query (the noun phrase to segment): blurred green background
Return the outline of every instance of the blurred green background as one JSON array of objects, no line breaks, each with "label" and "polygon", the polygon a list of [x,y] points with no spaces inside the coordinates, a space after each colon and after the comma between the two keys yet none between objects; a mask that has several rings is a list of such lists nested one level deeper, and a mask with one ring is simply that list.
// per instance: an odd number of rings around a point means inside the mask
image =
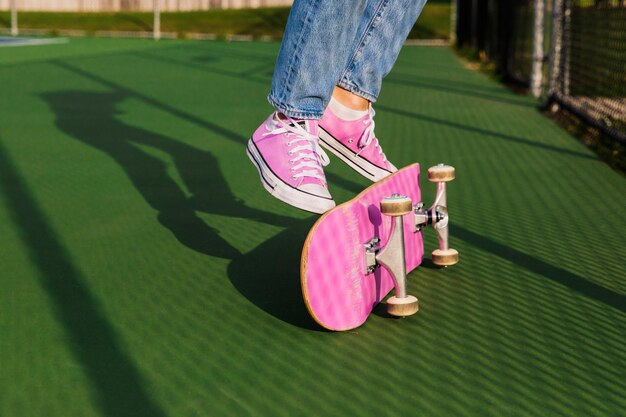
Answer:
[{"label": "blurred green background", "polygon": [[[263,36],[278,39],[282,36],[290,9],[285,7],[231,10],[214,9],[216,10],[189,12],[161,12],[161,31],[176,33],[178,37],[184,37],[190,33],[207,33],[222,37],[229,35],[250,35],[258,38]],[[93,34],[97,31],[127,31],[150,32],[153,26],[153,14],[149,12],[85,13],[19,12],[19,24],[21,29],[46,29],[52,34],[57,34],[59,30],[81,30]],[[429,1],[420,18],[410,33],[409,38],[448,39],[450,35],[450,19],[451,9],[449,0]],[[1,11],[0,16],[0,28],[10,28],[10,16],[8,11]]]}]

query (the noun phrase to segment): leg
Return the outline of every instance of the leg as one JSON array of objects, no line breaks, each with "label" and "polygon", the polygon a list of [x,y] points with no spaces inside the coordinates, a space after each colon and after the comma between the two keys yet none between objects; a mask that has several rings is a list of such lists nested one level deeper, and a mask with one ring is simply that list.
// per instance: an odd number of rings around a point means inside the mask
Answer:
[{"label": "leg", "polygon": [[[376,58],[370,50],[377,48],[387,49],[385,42],[392,40],[397,44],[391,62],[371,63],[374,68],[381,67],[380,78],[390,69],[408,30],[402,32],[399,37],[387,32],[395,31],[396,23],[388,19],[412,20],[404,17],[405,7],[399,8],[398,4],[405,6],[409,0],[353,0],[349,1],[325,0],[296,0],[292,8],[279,54],[268,99],[280,114],[271,115],[255,132],[248,145],[248,155],[259,172],[263,184],[267,191],[281,200],[297,207],[317,213],[321,213],[333,207],[334,203],[330,195],[323,170],[329,159],[319,145],[318,121],[323,115],[334,88],[344,73],[358,74],[355,67],[362,68],[361,59],[366,54],[366,60]],[[373,120],[362,120],[355,124],[365,128],[355,146],[359,146],[350,157],[365,160],[366,171],[358,167],[374,181],[396,170],[387,160],[373,134]],[[293,119],[310,119],[302,123]],[[383,58],[390,60],[383,51]]]},{"label": "leg", "polygon": [[336,86],[333,91],[332,98],[350,109],[363,112],[367,111],[369,109],[370,101],[362,97],[340,87]]},{"label": "leg", "polygon": [[338,1],[334,0],[296,0],[292,7],[275,68],[271,91],[267,99],[277,110],[293,118],[308,119],[320,119],[327,105],[335,85],[340,78],[352,54],[359,28],[367,26],[360,23],[366,12],[367,0]]},{"label": "leg", "polygon": [[[375,101],[383,77],[390,71],[402,45],[427,0],[357,0],[347,1],[325,0],[296,0],[292,7],[274,72],[271,91],[267,99],[279,111],[294,118],[320,119],[336,85],[370,101]],[[349,102],[341,101],[348,106]],[[359,107],[365,103],[360,101]]]},{"label": "leg", "polygon": [[353,52],[338,82],[329,105],[320,123],[320,143],[327,149],[359,173],[372,181],[378,181],[396,171],[396,167],[388,161],[374,133],[374,113],[370,103],[377,99],[383,78],[391,69],[408,34],[427,0],[369,0],[360,24],[357,36],[351,49]]},{"label": "leg", "polygon": [[330,161],[319,145],[318,121],[322,116],[336,83],[348,62],[364,10],[368,0],[296,0],[292,7],[273,76],[272,89],[267,99],[277,109],[254,133],[248,144],[247,152],[249,157],[259,172],[264,188],[275,197],[296,207],[321,214],[335,205],[329,192],[323,169]]},{"label": "leg", "polygon": [[337,85],[344,89],[370,101],[375,102],[378,96],[383,78],[389,73],[395,62],[402,46],[425,4],[427,0],[368,0],[368,5],[358,31],[360,35],[351,49],[353,53]]}]

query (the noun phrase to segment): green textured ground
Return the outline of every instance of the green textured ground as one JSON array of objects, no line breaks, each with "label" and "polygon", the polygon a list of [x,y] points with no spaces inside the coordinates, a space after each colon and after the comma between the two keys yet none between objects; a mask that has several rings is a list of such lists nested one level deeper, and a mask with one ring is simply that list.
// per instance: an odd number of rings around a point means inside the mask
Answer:
[{"label": "green textured ground", "polygon": [[[263,189],[243,150],[248,136],[271,110],[265,100],[278,44],[72,39],[69,44],[0,49],[0,415],[4,417],[135,416],[621,416],[626,408],[626,282],[626,180],[536,110],[534,101],[514,95],[479,73],[465,69],[451,50],[405,48],[377,103],[377,132],[391,160],[402,166],[418,160],[425,167],[442,160],[456,166],[458,179],[449,186],[453,245],[461,252],[462,262],[449,270],[434,269],[428,261],[410,276],[409,291],[421,298],[421,313],[405,320],[387,319],[380,309],[359,330],[343,333],[323,332],[310,321],[299,297],[298,274],[300,247],[315,217],[274,201]],[[335,159],[327,171],[332,191],[338,201],[347,200],[367,184]],[[424,182],[423,191],[429,202],[434,188]],[[430,251],[436,238],[429,232],[427,242]]]}]

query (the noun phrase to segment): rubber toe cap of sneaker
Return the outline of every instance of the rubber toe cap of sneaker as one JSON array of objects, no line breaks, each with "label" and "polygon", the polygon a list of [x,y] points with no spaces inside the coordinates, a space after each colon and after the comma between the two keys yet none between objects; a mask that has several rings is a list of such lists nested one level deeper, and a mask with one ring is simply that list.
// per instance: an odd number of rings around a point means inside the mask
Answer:
[{"label": "rubber toe cap of sneaker", "polygon": [[309,184],[311,183],[302,185],[297,189],[306,194],[301,196],[297,206],[304,209],[315,213],[322,214],[336,206],[335,203],[326,187],[320,184]]}]

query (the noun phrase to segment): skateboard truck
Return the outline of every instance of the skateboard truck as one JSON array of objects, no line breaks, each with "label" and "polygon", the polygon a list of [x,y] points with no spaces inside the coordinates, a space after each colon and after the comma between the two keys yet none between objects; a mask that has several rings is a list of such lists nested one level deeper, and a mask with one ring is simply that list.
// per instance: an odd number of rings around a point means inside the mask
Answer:
[{"label": "skateboard truck", "polygon": [[366,253],[366,267],[368,273],[372,273],[380,265],[384,266],[390,273],[394,281],[395,295],[387,300],[387,310],[390,315],[403,317],[414,314],[418,311],[419,307],[417,298],[406,293],[406,272],[404,238],[404,227],[403,216],[413,211],[412,201],[409,197],[394,194],[380,201],[381,214],[393,217],[388,242],[382,249],[379,245],[380,239],[376,237],[365,245]]},{"label": "skateboard truck", "polygon": [[365,246],[366,269],[368,274],[373,273],[378,266],[382,265],[388,270],[394,280],[395,294],[387,300],[387,311],[390,315],[403,317],[414,314],[420,309],[417,298],[406,293],[406,274],[403,215],[414,212],[415,232],[423,230],[427,225],[432,225],[438,234],[439,248],[432,252],[432,260],[435,265],[444,266],[452,265],[458,263],[458,251],[449,248],[448,239],[449,232],[448,225],[449,220],[447,206],[446,182],[455,179],[455,171],[453,167],[440,164],[429,168],[428,174],[429,181],[438,183],[435,200],[432,206],[427,210],[421,201],[414,206],[410,198],[397,194],[384,198],[380,203],[381,213],[393,217],[389,238],[385,247],[380,248],[380,239],[376,237],[369,241]]},{"label": "skateboard truck", "polygon": [[432,251],[432,261],[435,265],[442,266],[449,266],[458,263],[459,255],[456,250],[449,248],[449,230],[448,226],[449,220],[447,202],[446,183],[455,179],[455,171],[454,167],[441,164],[428,168],[428,177],[429,181],[437,183],[437,187],[435,200],[430,209],[425,209],[423,203],[418,203],[415,207],[415,226],[417,231],[421,231],[426,225],[432,225],[437,232],[439,244],[439,249]]}]

